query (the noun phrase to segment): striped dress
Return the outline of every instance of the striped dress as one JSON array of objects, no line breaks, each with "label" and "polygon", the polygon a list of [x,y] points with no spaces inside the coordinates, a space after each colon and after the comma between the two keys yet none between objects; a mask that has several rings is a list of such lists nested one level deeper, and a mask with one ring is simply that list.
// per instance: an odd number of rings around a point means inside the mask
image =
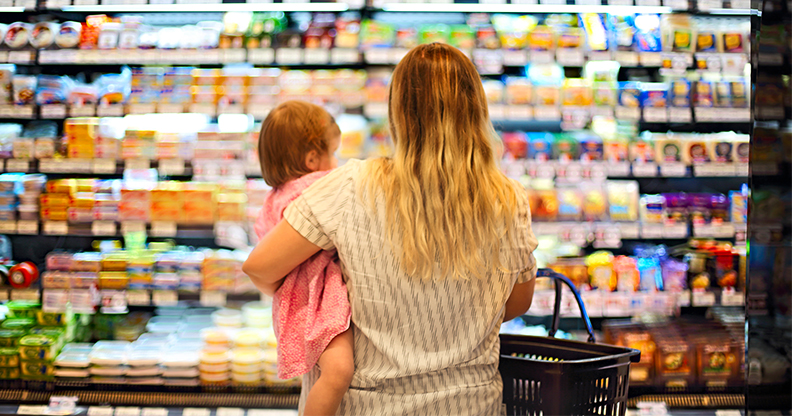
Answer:
[{"label": "striped dress", "polygon": [[[517,232],[514,244],[504,244],[500,252],[501,270],[493,270],[486,279],[440,279],[426,280],[407,275],[387,243],[384,204],[381,196],[375,199],[376,210],[371,209],[368,193],[358,187],[366,161],[352,160],[313,184],[284,211],[284,219],[305,238],[326,250],[337,249],[347,287],[352,311],[355,370],[351,387],[342,400],[338,415],[496,415],[501,413],[502,382],[497,369],[499,356],[499,328],[503,320],[505,303],[515,282],[527,282],[535,276],[536,263],[532,253],[537,244],[530,225],[530,214],[524,190],[515,182],[515,189],[522,196],[515,222]],[[300,410],[301,415],[307,393],[320,374],[320,369],[316,367],[304,376]]]}]

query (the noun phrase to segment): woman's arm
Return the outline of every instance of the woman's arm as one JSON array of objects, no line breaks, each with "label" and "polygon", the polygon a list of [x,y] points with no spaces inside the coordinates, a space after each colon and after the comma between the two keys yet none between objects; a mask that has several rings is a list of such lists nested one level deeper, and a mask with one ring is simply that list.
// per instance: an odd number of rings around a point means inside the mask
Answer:
[{"label": "woman's arm", "polygon": [[505,313],[504,322],[508,321],[525,314],[531,305],[534,292],[535,278],[534,278],[524,283],[518,283],[514,285],[512,292],[505,305]]},{"label": "woman's arm", "polygon": [[281,220],[275,227],[266,234],[253,250],[243,265],[242,270],[246,273],[257,288],[271,297],[280,286],[283,280],[291,271],[322,249],[308,240],[300,234],[285,220]]}]

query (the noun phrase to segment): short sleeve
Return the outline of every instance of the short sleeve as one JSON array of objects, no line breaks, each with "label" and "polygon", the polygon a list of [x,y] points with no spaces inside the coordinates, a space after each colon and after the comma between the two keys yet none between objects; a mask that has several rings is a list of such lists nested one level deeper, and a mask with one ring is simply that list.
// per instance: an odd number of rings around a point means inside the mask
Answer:
[{"label": "short sleeve", "polygon": [[356,160],[350,160],[343,166],[338,168],[315,182],[310,186],[285,209],[283,218],[300,234],[314,244],[325,250],[330,250],[336,247],[334,242],[343,213],[354,200],[355,192],[355,181],[361,162]]},{"label": "short sleeve", "polygon": [[527,192],[520,186],[518,190],[519,199],[517,214],[515,218],[514,229],[514,246],[512,249],[517,262],[519,265],[516,283],[525,283],[535,278],[537,270],[537,263],[533,252],[539,244],[532,230],[530,209],[527,198]]}]

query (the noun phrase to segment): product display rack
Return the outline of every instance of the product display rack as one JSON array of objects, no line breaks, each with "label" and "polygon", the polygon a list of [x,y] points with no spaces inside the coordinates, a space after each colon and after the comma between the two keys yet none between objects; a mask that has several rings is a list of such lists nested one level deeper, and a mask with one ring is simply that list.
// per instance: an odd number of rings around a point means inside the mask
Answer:
[{"label": "product display rack", "polygon": [[[383,13],[444,15],[477,13],[540,14],[571,13],[611,13],[616,6],[623,13],[685,13],[695,16],[717,16],[737,19],[759,14],[747,8],[729,8],[703,1],[696,4],[637,0],[629,5],[579,4],[459,4],[386,3],[369,5],[337,3],[261,3],[97,5],[39,3],[35,8],[9,7],[0,10],[32,16],[50,14],[58,21],[83,19],[87,14],[156,14],[159,22],[179,21],[181,14],[201,13],[219,20],[224,12],[356,12],[366,19]],[[257,67],[289,69],[352,69],[373,70],[392,67],[406,52],[406,48],[358,48],[311,50],[302,48],[189,50],[157,50],[141,52],[131,59],[125,51],[57,50],[0,51],[0,62],[16,63],[19,73],[73,75],[92,72],[115,73],[123,66],[189,66],[199,68],[221,68],[234,64],[251,64]],[[715,133],[727,130],[747,134],[752,128],[749,108],[718,109],[693,107],[685,109],[569,108],[547,108],[491,103],[490,113],[497,130],[562,132],[580,127],[567,121],[567,113],[582,111],[637,123],[638,131]],[[152,403],[177,407],[296,407],[295,389],[281,389],[202,386],[196,387],[124,387],[128,392],[120,393],[118,386],[55,382],[21,385],[10,382],[6,394],[32,402],[47,401],[47,391],[80,396],[80,403],[139,406]],[[637,181],[642,194],[678,191],[705,191],[726,193],[746,182],[749,171],[747,163],[716,163],[667,165],[635,162],[545,163],[540,169],[530,162],[519,162],[530,176],[567,184],[599,178]],[[155,240],[174,239],[180,243],[202,247],[233,246],[222,242],[223,224],[197,227],[165,222],[137,222],[111,221],[95,226],[45,222],[0,221],[0,234],[8,234],[21,259],[36,259],[40,265],[51,245],[78,250],[90,249],[92,240],[120,238],[125,229],[144,227]],[[693,236],[745,241],[746,224],[700,225],[684,224],[668,227],[657,224],[604,221],[534,222],[533,226],[537,235],[558,235],[560,240],[583,246],[588,254],[596,249],[610,249],[617,253],[629,254],[636,244],[646,242],[680,245]],[[472,49],[464,51],[476,61],[493,58],[502,69],[493,74],[482,71],[483,79],[496,79],[503,75],[517,75],[529,63],[558,62],[571,77],[577,77],[587,61],[615,60],[621,63],[620,80],[633,70],[647,71],[653,79],[696,68],[699,60],[726,58],[730,54],[592,52],[555,55],[521,51]],[[255,106],[190,104],[184,105],[121,104],[106,106],[72,107],[62,104],[24,106],[0,105],[0,122],[56,121],[62,134],[62,121],[71,117],[114,117],[132,114],[194,112],[216,119],[217,115],[246,113],[261,121],[269,111]],[[144,163],[137,160],[14,158],[3,160],[1,172],[45,173],[50,178],[119,178],[130,165]],[[655,395],[664,389],[635,389],[632,406],[641,401],[666,401],[671,407],[740,408],[745,402],[739,391],[713,392],[682,390],[689,395]],[[688,293],[677,296],[682,315],[696,315],[714,305],[741,309],[742,293],[724,295],[717,289],[702,295]],[[258,295],[175,291],[176,302],[201,306],[215,306],[257,300]],[[169,158],[144,162],[145,166],[157,170],[162,179],[189,180],[197,176],[191,159]],[[153,290],[129,291],[129,309],[152,310],[157,304]],[[380,102],[347,108],[346,113],[365,115],[370,121],[385,118],[387,106]],[[642,308],[609,313],[594,306],[592,316],[599,327],[603,319],[638,315]],[[257,161],[241,161],[245,178],[259,178]],[[37,250],[19,246],[48,240],[47,247]],[[616,230],[619,237],[616,245],[601,235]],[[174,294],[156,298],[170,305]],[[16,298],[35,297],[17,290]],[[9,14],[3,21],[24,20]],[[5,290],[9,298],[15,298],[14,289]],[[541,307],[530,313],[546,315]],[[666,60],[673,61],[672,67],[663,67]]]}]

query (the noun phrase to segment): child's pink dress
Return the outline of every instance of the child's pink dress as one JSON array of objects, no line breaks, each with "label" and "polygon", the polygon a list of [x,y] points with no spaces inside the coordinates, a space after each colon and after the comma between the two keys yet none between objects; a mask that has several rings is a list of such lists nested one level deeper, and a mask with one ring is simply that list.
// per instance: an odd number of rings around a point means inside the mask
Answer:
[{"label": "child's pink dress", "polygon": [[[337,252],[322,250],[290,272],[273,298],[273,327],[278,340],[277,352],[278,356],[278,378],[288,379],[305,374],[315,366],[320,356],[333,338],[347,330],[350,324],[351,311],[347,291],[338,262]],[[329,172],[315,172],[291,181],[269,192],[265,200],[264,206],[255,224],[256,233],[260,239],[283,218],[283,213],[287,206],[303,192],[306,188]]]}]

